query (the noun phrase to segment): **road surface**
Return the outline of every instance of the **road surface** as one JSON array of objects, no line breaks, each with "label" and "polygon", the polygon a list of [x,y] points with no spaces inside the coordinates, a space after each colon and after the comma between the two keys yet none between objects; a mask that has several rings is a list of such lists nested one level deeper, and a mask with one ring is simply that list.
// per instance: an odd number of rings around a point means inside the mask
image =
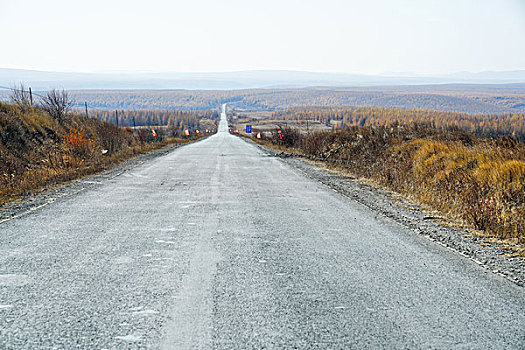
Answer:
[{"label": "road surface", "polygon": [[217,135],[188,145],[93,186],[83,192],[59,200],[26,215],[0,224],[0,349],[118,349],[151,348],[171,349],[328,348],[525,348],[525,291],[521,288],[465,258],[422,237],[319,184],[239,138],[228,134],[224,112]]}]

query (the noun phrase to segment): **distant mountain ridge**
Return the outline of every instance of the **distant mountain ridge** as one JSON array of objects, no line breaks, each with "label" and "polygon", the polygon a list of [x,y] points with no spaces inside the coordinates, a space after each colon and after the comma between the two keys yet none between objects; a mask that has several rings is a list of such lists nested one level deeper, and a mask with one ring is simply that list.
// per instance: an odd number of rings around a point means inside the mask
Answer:
[{"label": "distant mountain ridge", "polygon": [[9,86],[22,82],[36,89],[64,88],[69,89],[202,89],[206,90],[219,89],[290,88],[303,88],[316,86],[341,87],[352,87],[403,85],[448,84],[508,84],[525,83],[525,70],[507,71],[488,71],[476,73],[464,72],[441,75],[423,75],[396,73],[373,75],[342,73],[312,72],[281,70],[260,70],[229,72],[191,73],[119,72],[97,73],[61,72],[0,68],[0,86]]}]

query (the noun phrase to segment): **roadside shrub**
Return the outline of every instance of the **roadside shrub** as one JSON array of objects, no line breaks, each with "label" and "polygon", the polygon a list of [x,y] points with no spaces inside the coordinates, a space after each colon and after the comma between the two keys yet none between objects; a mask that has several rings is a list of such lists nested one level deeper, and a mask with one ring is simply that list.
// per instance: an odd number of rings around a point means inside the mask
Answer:
[{"label": "roadside shrub", "polygon": [[295,148],[300,146],[301,136],[300,131],[294,128],[288,127],[283,127],[273,131],[271,138],[272,142],[289,147],[293,147]]},{"label": "roadside shrub", "polygon": [[83,130],[76,129],[72,129],[67,131],[64,137],[64,143],[67,149],[77,155],[81,157],[86,157],[92,154],[95,150],[95,144],[94,140],[88,138]]},{"label": "roadside shrub", "polygon": [[104,122],[100,122],[96,128],[96,134],[99,140],[99,143],[102,149],[108,150],[111,153],[116,153],[133,143],[133,135],[118,127],[116,125]]}]

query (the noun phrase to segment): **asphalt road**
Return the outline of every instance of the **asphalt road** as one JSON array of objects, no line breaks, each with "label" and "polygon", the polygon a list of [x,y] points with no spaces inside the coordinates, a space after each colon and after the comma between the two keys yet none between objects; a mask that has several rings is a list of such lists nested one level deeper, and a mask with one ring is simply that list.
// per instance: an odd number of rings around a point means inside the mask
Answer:
[{"label": "asphalt road", "polygon": [[0,224],[0,349],[111,349],[156,348],[170,349],[291,348],[458,348],[481,349],[525,348],[525,290],[482,268],[470,260],[429,241],[312,180],[241,139],[228,134],[224,119],[217,135],[179,149],[28,214]]}]

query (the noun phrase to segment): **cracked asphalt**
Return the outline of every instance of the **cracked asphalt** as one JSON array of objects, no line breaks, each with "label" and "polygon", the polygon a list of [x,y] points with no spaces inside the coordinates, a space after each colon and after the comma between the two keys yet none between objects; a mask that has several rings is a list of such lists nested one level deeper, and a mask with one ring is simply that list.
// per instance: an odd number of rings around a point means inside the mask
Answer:
[{"label": "cracked asphalt", "polygon": [[86,190],[64,197],[0,224],[0,349],[194,349],[329,348],[416,348],[525,349],[525,289],[519,286],[357,202],[313,180],[255,146],[229,134],[224,114],[217,135],[176,149],[105,180],[90,185]]}]

